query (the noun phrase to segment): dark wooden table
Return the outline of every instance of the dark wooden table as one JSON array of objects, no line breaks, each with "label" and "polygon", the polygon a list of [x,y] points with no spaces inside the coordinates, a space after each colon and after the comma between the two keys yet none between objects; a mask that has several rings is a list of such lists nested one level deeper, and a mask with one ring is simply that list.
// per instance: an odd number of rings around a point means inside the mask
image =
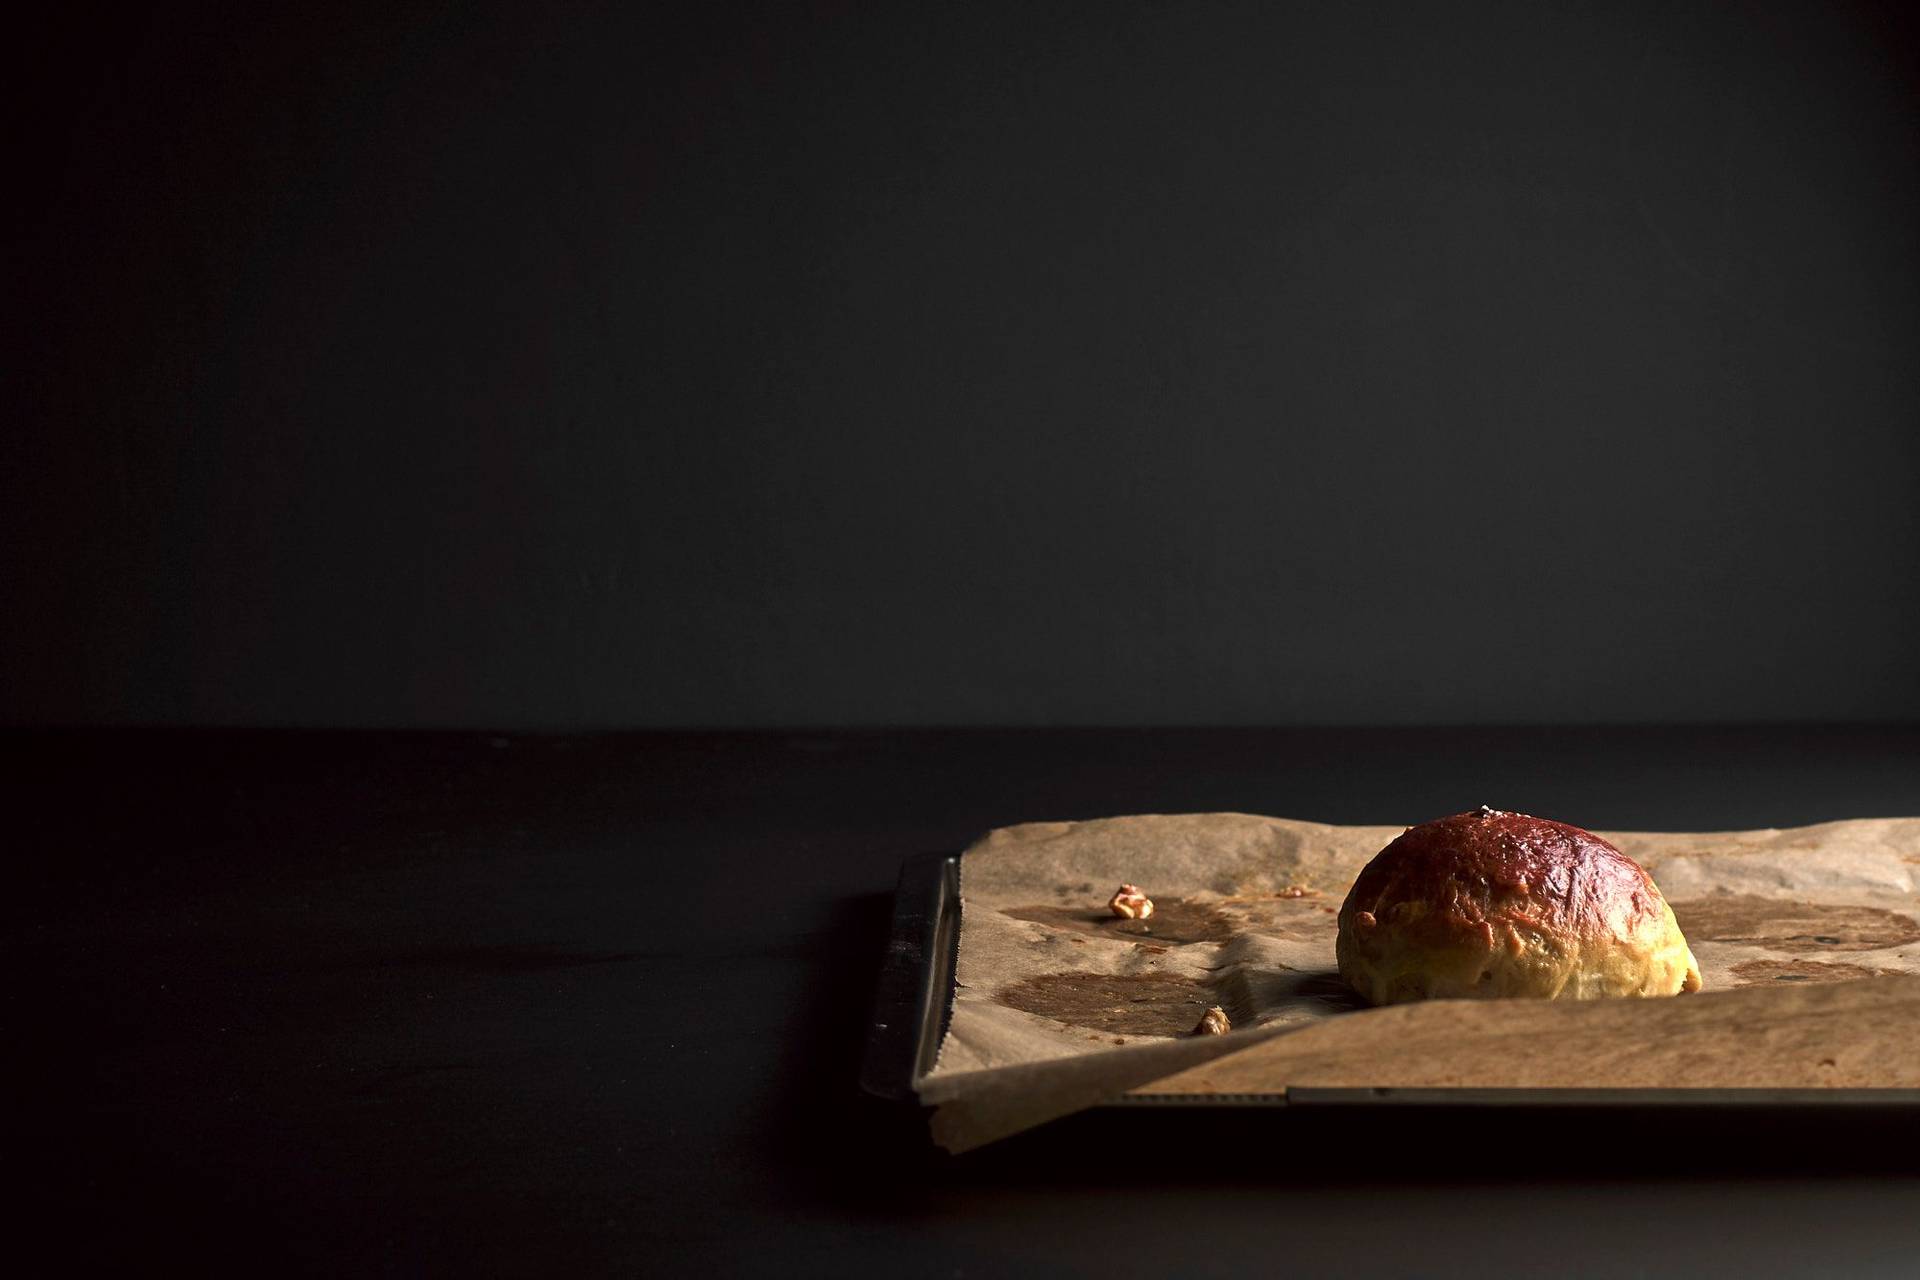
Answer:
[{"label": "dark wooden table", "polygon": [[1920,1258],[1920,1180],[1912,1129],[1797,1117],[1675,1123],[1659,1116],[1304,1121],[1256,1130],[1217,1117],[1117,1134],[1112,1115],[1081,1117],[957,1161],[928,1148],[919,1116],[862,1097],[853,1085],[897,867],[909,854],[954,849],[994,824],[1150,811],[1241,810],[1341,822],[1404,823],[1485,802],[1604,828],[1717,829],[1920,812],[1920,729],[1210,731],[701,734],[556,737],[266,732],[15,732],[1,737],[8,855],[9,1204],[15,1240],[51,1243],[66,1266],[185,1259],[218,1271],[416,1274],[1253,1274],[1913,1275]]}]

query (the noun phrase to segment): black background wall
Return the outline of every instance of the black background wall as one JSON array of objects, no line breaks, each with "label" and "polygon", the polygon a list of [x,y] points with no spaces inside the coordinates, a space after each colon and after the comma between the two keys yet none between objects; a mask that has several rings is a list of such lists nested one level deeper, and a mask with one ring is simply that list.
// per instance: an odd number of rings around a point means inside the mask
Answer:
[{"label": "black background wall", "polygon": [[1113,4],[1005,6],[190,5],[163,12],[45,11],[9,41],[15,154],[0,514],[0,712],[13,721],[540,726],[1904,719],[1920,716],[1920,451],[1915,408],[1920,299],[1915,30],[1895,5]]}]

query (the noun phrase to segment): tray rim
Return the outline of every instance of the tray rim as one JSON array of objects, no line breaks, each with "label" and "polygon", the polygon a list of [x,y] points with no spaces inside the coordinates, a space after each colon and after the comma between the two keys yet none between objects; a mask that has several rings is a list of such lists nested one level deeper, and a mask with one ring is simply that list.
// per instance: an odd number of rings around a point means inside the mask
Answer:
[{"label": "tray rim", "polygon": [[918,1082],[932,1070],[951,1015],[962,903],[959,891],[959,853],[932,853],[913,856],[902,863],[896,886],[888,943],[868,1024],[860,1081],[864,1091],[893,1101],[918,1102]]}]

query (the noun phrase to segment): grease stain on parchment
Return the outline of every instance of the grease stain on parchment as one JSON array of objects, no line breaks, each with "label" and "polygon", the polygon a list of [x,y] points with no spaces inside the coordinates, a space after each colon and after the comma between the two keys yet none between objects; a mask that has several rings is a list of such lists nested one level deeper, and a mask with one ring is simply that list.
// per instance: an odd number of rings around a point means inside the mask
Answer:
[{"label": "grease stain on parchment", "polygon": [[1182,1036],[1191,1032],[1206,1009],[1216,1001],[1204,984],[1192,979],[1165,973],[1125,975],[1078,972],[1035,976],[1010,984],[996,993],[995,1000],[1008,1007],[1095,1031],[1154,1036]]},{"label": "grease stain on parchment", "polygon": [[1721,895],[1670,904],[1682,931],[1691,942],[1713,941],[1758,946],[1790,954],[1881,950],[1920,941],[1920,920],[1882,908],[1838,904],[1826,905],[1768,899],[1750,895]]},{"label": "grease stain on parchment", "polygon": [[1765,985],[1775,982],[1830,983],[1868,978],[1901,972],[1897,970],[1871,968],[1852,963],[1809,960],[1787,960],[1757,959],[1736,964],[1729,969],[1739,987]]},{"label": "grease stain on parchment", "polygon": [[1154,899],[1155,913],[1146,919],[1129,919],[1112,915],[1108,911],[1043,904],[1002,908],[1002,913],[1012,918],[1102,937],[1166,944],[1227,941],[1235,932],[1232,921],[1211,907],[1177,898]]}]

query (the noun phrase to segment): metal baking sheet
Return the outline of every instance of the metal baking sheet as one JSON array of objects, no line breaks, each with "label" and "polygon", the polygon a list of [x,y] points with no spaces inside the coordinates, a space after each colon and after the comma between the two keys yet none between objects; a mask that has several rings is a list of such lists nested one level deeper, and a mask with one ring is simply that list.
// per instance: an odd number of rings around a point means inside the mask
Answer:
[{"label": "metal baking sheet", "polygon": [[901,1101],[916,1101],[918,1079],[931,1070],[951,1012],[961,913],[957,854],[927,854],[904,861],[897,886],[889,938],[869,1025],[861,1078],[863,1089],[878,1096]]},{"label": "metal baking sheet", "polygon": [[[959,854],[927,854],[903,862],[896,892],[890,934],[868,1030],[860,1084],[870,1094],[902,1102],[917,1101],[916,1083],[932,1068],[951,1013],[962,907],[959,891]],[[1321,1106],[1516,1107],[1774,1107],[1831,1106],[1920,1107],[1920,1089],[1481,1089],[1294,1088],[1282,1094],[1159,1095],[1133,1092],[1109,1106],[1187,1108],[1256,1108]]]}]

